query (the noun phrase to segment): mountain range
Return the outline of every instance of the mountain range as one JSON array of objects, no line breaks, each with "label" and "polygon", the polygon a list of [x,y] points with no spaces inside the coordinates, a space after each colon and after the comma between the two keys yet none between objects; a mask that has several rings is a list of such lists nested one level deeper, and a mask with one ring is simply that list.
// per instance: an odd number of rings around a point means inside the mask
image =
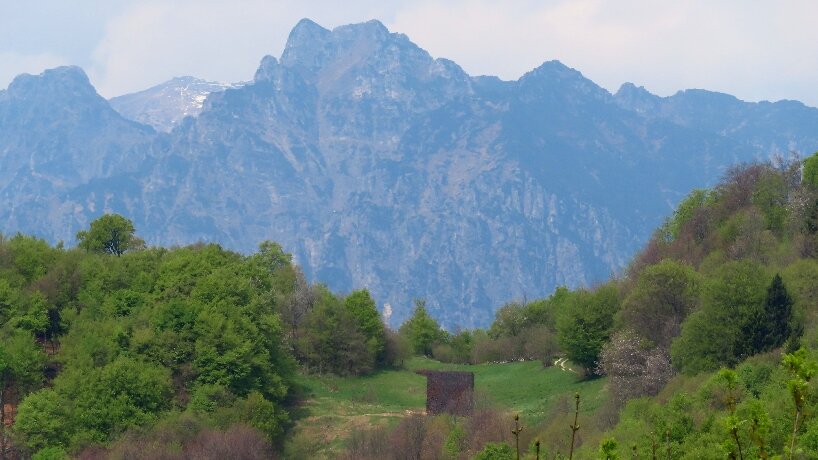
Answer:
[{"label": "mountain range", "polygon": [[392,33],[377,21],[326,29],[307,19],[295,25],[281,57],[264,56],[252,81],[233,85],[184,78],[108,101],[98,95],[81,68],[63,67],[16,78],[0,96],[0,231],[7,234],[20,231],[73,245],[75,234],[103,212],[117,212],[135,221],[138,234],[151,244],[171,245],[207,241],[248,253],[266,238],[280,242],[309,276],[342,293],[365,286],[394,313],[389,321],[396,326],[411,313],[414,298],[425,298],[430,311],[448,328],[485,326],[503,302],[547,296],[556,286],[587,286],[620,272],[658,224],[691,189],[712,184],[733,164],[818,149],[818,110],[794,101],[748,103],[726,94],[695,89],[662,98],[628,82],[613,94],[558,61],[548,61],[514,81],[469,75],[453,61],[433,58],[402,34]]}]

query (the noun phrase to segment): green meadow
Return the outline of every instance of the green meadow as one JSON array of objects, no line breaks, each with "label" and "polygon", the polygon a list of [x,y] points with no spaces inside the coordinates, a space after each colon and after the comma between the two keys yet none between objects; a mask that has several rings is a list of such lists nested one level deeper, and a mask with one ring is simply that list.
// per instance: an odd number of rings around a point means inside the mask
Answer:
[{"label": "green meadow", "polygon": [[519,414],[522,421],[529,426],[541,424],[555,405],[561,402],[571,401],[576,392],[582,395],[580,416],[593,414],[605,401],[604,379],[582,380],[573,372],[554,367],[544,368],[539,361],[518,362],[497,364],[461,365],[447,364],[427,358],[416,357],[407,361],[404,370],[383,370],[366,376],[354,377],[320,376],[298,374],[297,382],[304,397],[302,405],[294,411],[295,427],[290,442],[313,443],[322,445],[322,454],[330,456],[340,450],[353,431],[371,428],[384,424],[396,424],[401,418],[416,413],[423,413],[425,409],[426,378],[416,373],[420,369],[467,371],[475,373],[475,405],[487,404],[508,413],[510,424],[514,414]]}]

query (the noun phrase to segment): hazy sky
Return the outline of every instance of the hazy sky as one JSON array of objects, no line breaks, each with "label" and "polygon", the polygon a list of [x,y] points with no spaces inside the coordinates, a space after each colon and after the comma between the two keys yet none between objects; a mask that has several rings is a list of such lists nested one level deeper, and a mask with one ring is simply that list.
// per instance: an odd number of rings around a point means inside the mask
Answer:
[{"label": "hazy sky", "polygon": [[65,64],[83,66],[100,93],[107,97],[143,89],[176,76],[191,75],[211,80],[232,81],[250,80],[263,54],[280,55],[289,32],[299,19],[307,16],[327,28],[378,18],[392,31],[403,33],[434,56],[452,59],[472,75],[489,74],[513,80],[547,60],[558,59],[613,92],[627,80],[663,96],[689,87],[728,92],[748,101],[797,99],[818,107],[818,1],[689,0],[556,0],[552,1],[500,0],[393,1],[203,0],[38,0],[34,1],[0,0],[0,88],[5,88],[15,75]]}]

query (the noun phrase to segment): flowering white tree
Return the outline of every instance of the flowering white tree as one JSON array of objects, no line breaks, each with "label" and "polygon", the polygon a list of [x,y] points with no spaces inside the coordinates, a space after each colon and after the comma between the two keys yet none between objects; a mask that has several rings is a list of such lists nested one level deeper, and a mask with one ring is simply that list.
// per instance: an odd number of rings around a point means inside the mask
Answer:
[{"label": "flowering white tree", "polygon": [[602,350],[598,372],[608,376],[609,390],[615,402],[620,405],[632,398],[647,395],[654,395],[658,393],[673,374],[668,353],[663,348],[650,346],[648,341],[642,339],[636,334],[630,331],[623,331],[615,334]]}]

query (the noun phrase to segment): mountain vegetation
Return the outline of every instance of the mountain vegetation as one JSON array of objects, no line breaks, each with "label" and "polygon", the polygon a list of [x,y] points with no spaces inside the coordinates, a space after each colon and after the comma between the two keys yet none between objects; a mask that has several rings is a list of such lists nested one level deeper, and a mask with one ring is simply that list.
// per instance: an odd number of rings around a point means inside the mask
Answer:
[{"label": "mountain vegetation", "polygon": [[[130,429],[159,424],[168,436],[187,436],[199,444],[246,436],[269,453],[291,424],[289,413],[296,369],[343,375],[368,373],[378,367],[390,366],[396,355],[371,296],[363,289],[340,298],[321,285],[307,285],[301,272],[277,243],[264,242],[256,253],[246,257],[209,243],[169,249],[146,247],[135,234],[133,223],[119,215],[103,215],[77,234],[78,246],[70,251],[30,236],[0,237],[0,373],[2,380],[3,456],[12,447],[14,453],[71,452],[110,442]],[[173,424],[184,423],[190,433],[173,432]]]}]

